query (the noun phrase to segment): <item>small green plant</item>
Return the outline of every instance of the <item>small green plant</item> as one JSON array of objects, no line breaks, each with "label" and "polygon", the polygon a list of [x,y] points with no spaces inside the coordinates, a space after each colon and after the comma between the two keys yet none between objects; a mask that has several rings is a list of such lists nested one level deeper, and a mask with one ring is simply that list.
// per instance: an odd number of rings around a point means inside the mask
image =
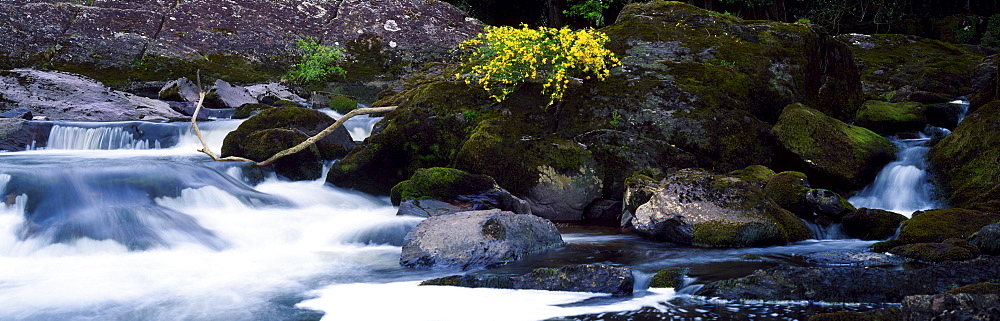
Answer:
[{"label": "small green plant", "polygon": [[715,63],[719,66],[727,69],[734,70],[736,67],[736,62],[734,61],[730,61],[722,59],[720,59]]},{"label": "small green plant", "polygon": [[891,102],[894,97],[895,97],[896,93],[896,91],[891,91],[889,92],[883,93],[881,97],[882,97],[884,101],[889,102]]},{"label": "small green plant", "polygon": [[469,72],[456,74],[456,79],[464,78],[466,83],[479,85],[494,99],[499,103],[526,81],[539,81],[542,85],[542,93],[549,96],[549,106],[562,99],[571,77],[579,77],[581,81],[593,78],[604,80],[610,73],[610,68],[618,65],[619,61],[612,52],[603,46],[609,41],[606,34],[592,29],[572,30],[566,27],[559,29],[542,27],[535,29],[523,25],[519,28],[504,26],[486,26],[486,32],[459,45],[459,49],[473,48],[473,52],[460,68]]},{"label": "small green plant", "polygon": [[334,75],[341,76],[345,75],[346,71],[340,66],[344,56],[343,51],[337,48],[333,48],[322,45],[319,40],[313,37],[306,37],[298,41],[298,46],[304,53],[300,62],[289,71],[288,76],[292,81],[307,83],[325,80]]},{"label": "small green plant", "polygon": [[807,18],[803,17],[799,18],[796,21],[797,24],[810,25],[812,24],[811,20]]},{"label": "small green plant", "polygon": [[987,24],[987,31],[983,36],[981,40],[980,44],[984,46],[996,48],[1000,48],[1000,14],[994,14],[988,19]]},{"label": "small green plant", "polygon": [[618,110],[614,110],[611,115],[611,119],[608,124],[614,127],[619,127],[622,123],[622,116],[619,112]]},{"label": "small green plant", "polygon": [[609,8],[612,0],[570,0],[571,5],[568,10],[564,10],[563,13],[568,16],[577,17],[582,18],[592,23],[596,26],[603,26],[605,21],[603,12]]},{"label": "small green plant", "polygon": [[479,115],[477,111],[473,110],[465,110],[460,114],[462,114],[462,118],[467,121],[471,121],[478,117],[479,117]]},{"label": "small green plant", "polygon": [[356,99],[352,97],[345,95],[336,94],[331,97],[327,104],[330,109],[342,114],[346,114],[352,110],[358,108],[358,103]]}]

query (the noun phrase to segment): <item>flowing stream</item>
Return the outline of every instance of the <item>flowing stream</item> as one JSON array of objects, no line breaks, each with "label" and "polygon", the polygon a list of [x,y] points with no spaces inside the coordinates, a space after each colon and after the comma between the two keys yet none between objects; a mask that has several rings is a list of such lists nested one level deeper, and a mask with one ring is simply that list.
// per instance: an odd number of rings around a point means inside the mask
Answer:
[{"label": "flowing stream", "polygon": [[[943,204],[936,199],[933,190],[933,186],[928,175],[926,155],[931,148],[926,144],[933,138],[945,136],[951,132],[946,129],[935,127],[929,127],[914,138],[888,137],[899,149],[896,160],[886,165],[877,175],[876,179],[856,195],[850,198],[849,202],[857,208],[870,208],[886,210],[902,214],[909,217],[916,211],[940,208]],[[968,101],[954,101],[953,104],[959,104],[963,107],[959,122],[968,109]]]},{"label": "flowing stream", "polygon": [[[114,123],[56,122],[44,149],[0,153],[0,320],[612,320],[700,319],[705,320],[776,320],[803,319],[817,312],[871,309],[863,305],[835,305],[800,302],[778,304],[720,302],[691,298],[689,288],[677,293],[668,289],[647,289],[650,276],[665,267],[685,267],[693,284],[748,274],[754,270],[782,264],[803,264],[801,256],[820,251],[864,250],[871,242],[852,240],[813,240],[777,247],[745,249],[698,249],[646,241],[613,228],[560,227],[569,246],[489,271],[493,273],[525,273],[536,267],[598,262],[632,266],[638,279],[635,296],[621,298],[589,293],[418,286],[419,281],[454,274],[487,272],[438,269],[408,269],[398,266],[402,238],[422,219],[398,216],[387,199],[336,188],[322,181],[290,182],[236,162],[214,162],[195,150],[202,148],[185,123],[118,122]],[[239,121],[224,120],[201,124],[212,149],[219,152],[225,134],[239,126]],[[368,135],[375,120],[363,119],[350,125],[356,140]]]}]

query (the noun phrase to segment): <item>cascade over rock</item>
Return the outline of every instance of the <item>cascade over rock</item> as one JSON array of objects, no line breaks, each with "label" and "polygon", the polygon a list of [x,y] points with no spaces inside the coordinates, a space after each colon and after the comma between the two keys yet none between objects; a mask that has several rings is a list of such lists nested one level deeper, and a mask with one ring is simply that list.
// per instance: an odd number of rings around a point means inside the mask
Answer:
[{"label": "cascade over rock", "polygon": [[647,238],[705,247],[745,247],[773,245],[802,240],[813,236],[805,224],[788,211],[781,208],[765,196],[763,192],[746,182],[736,178],[723,176],[714,176],[707,172],[696,169],[685,169],[671,175],[661,182],[639,180],[634,185],[630,185],[627,195],[641,194],[649,196],[648,200],[636,202],[637,198],[626,197],[626,207],[635,209],[630,224],[641,235]]},{"label": "cascade over rock", "polygon": [[[389,88],[373,106],[400,106],[385,117],[383,128],[331,168],[327,178],[330,183],[375,194],[387,194],[390,188],[420,168],[448,166],[493,177],[502,188],[536,205],[545,203],[540,196],[561,190],[555,186],[543,186],[545,193],[532,192],[546,179],[549,167],[559,176],[580,182],[563,199],[574,201],[559,206],[572,212],[568,217],[545,216],[557,219],[578,219],[580,210],[596,198],[619,199],[624,193],[623,181],[636,172],[664,174],[680,168],[699,167],[725,173],[752,165],[771,167],[779,145],[770,128],[787,103],[806,102],[842,120],[852,119],[862,99],[859,79],[848,49],[822,31],[805,25],[743,20],[672,1],[655,1],[628,5],[615,24],[600,30],[610,37],[608,46],[623,62],[605,81],[585,80],[568,88],[563,102],[549,108],[540,83],[529,81],[499,103],[454,76],[463,72],[454,65],[435,64],[407,77],[400,85]],[[532,213],[543,216],[537,205]]]}]

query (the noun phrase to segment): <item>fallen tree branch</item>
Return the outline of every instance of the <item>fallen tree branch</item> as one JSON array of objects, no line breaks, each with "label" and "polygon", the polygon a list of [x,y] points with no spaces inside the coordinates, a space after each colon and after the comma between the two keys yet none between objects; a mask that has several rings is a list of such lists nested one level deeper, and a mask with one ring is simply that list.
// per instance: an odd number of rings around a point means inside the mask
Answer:
[{"label": "fallen tree branch", "polygon": [[388,106],[386,107],[381,107],[359,108],[353,110],[341,117],[333,124],[329,126],[322,131],[291,148],[279,152],[263,162],[257,163],[258,166],[268,166],[280,158],[303,150],[330,134],[343,124],[349,119],[355,116],[367,114],[375,114],[389,112],[394,110],[399,106]]},{"label": "fallen tree branch", "polygon": [[[352,117],[359,115],[385,113],[395,110],[398,106],[359,108],[353,110],[340,118],[333,124],[329,126],[322,131],[291,148],[280,151],[264,161],[257,163],[252,160],[245,158],[232,156],[221,158],[211,151],[197,124],[197,117],[202,107],[206,95],[205,91],[199,90],[199,97],[196,107],[191,117],[191,124],[196,135],[202,144],[203,148],[198,151],[206,154],[216,161],[239,161],[254,162],[257,166],[262,167],[272,164],[280,158],[296,153],[305,149],[330,134]],[[200,76],[199,78],[199,89],[200,89]]]}]

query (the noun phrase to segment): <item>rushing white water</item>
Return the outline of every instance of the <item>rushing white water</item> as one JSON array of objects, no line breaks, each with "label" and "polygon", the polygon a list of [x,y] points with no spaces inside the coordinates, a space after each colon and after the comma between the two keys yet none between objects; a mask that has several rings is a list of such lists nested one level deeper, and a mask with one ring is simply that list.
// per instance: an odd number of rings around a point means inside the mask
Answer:
[{"label": "rushing white water", "polygon": [[[943,128],[929,127],[924,133],[920,133],[918,138],[903,139],[896,137],[889,138],[899,149],[896,160],[886,165],[877,175],[874,181],[848,201],[857,208],[870,208],[886,210],[902,214],[909,217],[916,211],[937,208],[943,205],[934,198],[933,185],[928,178],[926,155],[931,148],[925,145],[932,138],[927,134],[945,136],[951,132]],[[953,104],[961,105],[963,109],[959,116],[960,122],[968,108],[968,101],[954,101]]]}]

